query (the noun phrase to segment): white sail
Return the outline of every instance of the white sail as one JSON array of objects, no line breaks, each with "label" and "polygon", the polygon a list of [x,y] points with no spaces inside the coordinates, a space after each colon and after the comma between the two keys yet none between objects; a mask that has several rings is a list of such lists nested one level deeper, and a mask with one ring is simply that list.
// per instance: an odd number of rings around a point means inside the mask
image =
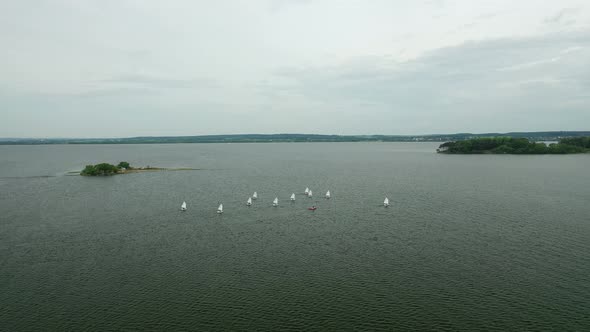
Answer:
[{"label": "white sail", "polygon": [[184,211],[188,210],[187,209],[187,205],[186,202],[183,202],[181,206],[181,210]]},{"label": "white sail", "polygon": [[310,191],[308,187],[307,186],[304,193],[307,194],[305,195],[309,194]]},{"label": "white sail", "polygon": [[325,195],[326,199],[330,199],[331,197],[330,191],[328,190]]},{"label": "white sail", "polygon": [[254,192],[252,196],[252,199],[256,200],[258,197],[257,192]]},{"label": "white sail", "polygon": [[311,198],[313,194],[311,189],[310,191],[309,189],[308,195],[307,193],[308,197],[310,197]]},{"label": "white sail", "polygon": [[290,198],[291,201],[295,201],[296,197],[295,199],[295,193],[292,193],[291,197]]},{"label": "white sail", "polygon": [[278,197],[274,197],[276,198],[273,200],[273,206],[276,206],[274,207],[278,206]]},{"label": "white sail", "polygon": [[386,197],[383,204],[386,208],[387,207],[390,205],[389,201],[390,200]]},{"label": "white sail", "polygon": [[218,215],[219,214],[223,213],[223,204],[220,204],[217,210]]},{"label": "white sail", "polygon": [[246,204],[248,205],[246,206],[251,206],[252,204],[252,197],[249,197]]}]

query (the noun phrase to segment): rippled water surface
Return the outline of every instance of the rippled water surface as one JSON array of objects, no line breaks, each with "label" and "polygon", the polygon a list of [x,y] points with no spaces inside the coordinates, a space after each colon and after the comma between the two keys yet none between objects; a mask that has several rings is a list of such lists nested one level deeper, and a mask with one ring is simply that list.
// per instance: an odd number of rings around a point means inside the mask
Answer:
[{"label": "rippled water surface", "polygon": [[[590,330],[590,155],[544,156],[454,156],[434,154],[436,143],[300,143],[296,144],[227,144],[0,146],[0,331],[40,330],[380,330],[403,329],[442,330]],[[142,166],[192,167],[200,170],[133,174],[94,179],[65,174],[91,163],[123,160]],[[249,195],[258,190],[259,198],[250,209],[244,205]],[[309,186],[316,196],[310,199],[300,193]],[[214,213],[219,202],[225,205],[224,215]],[[381,206],[386,195],[392,200],[390,209]],[[178,211],[183,200],[188,202],[188,212]],[[278,209],[271,206],[275,195],[281,200]],[[298,195],[295,204],[287,200],[293,191]],[[326,190],[331,190],[332,200],[322,199]],[[315,203],[319,207],[314,213],[306,209]]]}]

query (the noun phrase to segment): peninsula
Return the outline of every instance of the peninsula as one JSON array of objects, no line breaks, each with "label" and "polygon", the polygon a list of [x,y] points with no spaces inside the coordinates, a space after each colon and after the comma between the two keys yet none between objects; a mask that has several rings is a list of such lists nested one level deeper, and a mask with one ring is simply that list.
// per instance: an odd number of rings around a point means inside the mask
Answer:
[{"label": "peninsula", "polygon": [[494,137],[476,138],[459,141],[452,141],[441,144],[437,150],[438,153],[453,154],[561,154],[584,153],[590,152],[590,136],[586,137],[561,138],[558,143],[547,144],[542,142],[531,141],[525,138],[505,137]]}]

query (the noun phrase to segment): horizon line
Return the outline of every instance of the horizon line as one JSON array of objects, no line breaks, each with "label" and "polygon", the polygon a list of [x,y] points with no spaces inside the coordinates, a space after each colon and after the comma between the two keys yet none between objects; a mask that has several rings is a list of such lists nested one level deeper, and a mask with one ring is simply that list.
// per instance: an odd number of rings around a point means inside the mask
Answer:
[{"label": "horizon line", "polygon": [[125,139],[144,138],[170,138],[193,137],[235,136],[251,136],[256,135],[265,136],[288,135],[328,136],[349,137],[368,137],[375,136],[398,137],[417,137],[440,136],[467,135],[483,135],[498,134],[502,135],[511,134],[534,133],[575,133],[586,132],[590,133],[590,130],[544,130],[540,131],[525,131],[491,132],[465,132],[445,133],[423,134],[329,134],[307,133],[247,133],[225,134],[207,134],[185,135],[153,135],[104,137],[46,137],[34,137],[30,136],[26,137],[0,137],[0,140],[14,140],[35,139],[39,140],[46,139],[50,140],[57,139],[64,139],[71,140],[75,139],[88,140],[96,139],[109,140]]}]

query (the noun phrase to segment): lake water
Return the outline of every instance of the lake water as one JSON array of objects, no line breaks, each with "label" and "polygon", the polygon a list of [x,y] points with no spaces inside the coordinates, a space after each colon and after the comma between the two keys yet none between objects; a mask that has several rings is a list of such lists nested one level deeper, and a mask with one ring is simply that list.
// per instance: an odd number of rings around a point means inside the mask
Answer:
[{"label": "lake water", "polygon": [[[267,144],[85,145],[27,146],[0,146],[0,331],[41,330],[375,330],[410,329],[431,330],[590,330],[590,155],[507,156],[503,155],[438,155],[434,143],[271,143]],[[89,163],[124,161],[140,166],[193,167],[201,170],[134,174],[97,178],[64,175]],[[244,203],[254,190],[260,197],[249,209]],[[314,198],[306,198],[302,193],[306,186],[314,190]],[[225,214],[216,215],[218,202],[224,203]],[[381,206],[385,195],[391,199],[391,208]],[[183,200],[189,204],[186,213],[178,210]],[[275,195],[281,200],[278,209],[271,206]],[[295,204],[287,201],[293,191],[298,195]],[[322,198],[327,189],[332,193],[332,200]],[[315,203],[319,207],[314,213],[306,209]]]}]

